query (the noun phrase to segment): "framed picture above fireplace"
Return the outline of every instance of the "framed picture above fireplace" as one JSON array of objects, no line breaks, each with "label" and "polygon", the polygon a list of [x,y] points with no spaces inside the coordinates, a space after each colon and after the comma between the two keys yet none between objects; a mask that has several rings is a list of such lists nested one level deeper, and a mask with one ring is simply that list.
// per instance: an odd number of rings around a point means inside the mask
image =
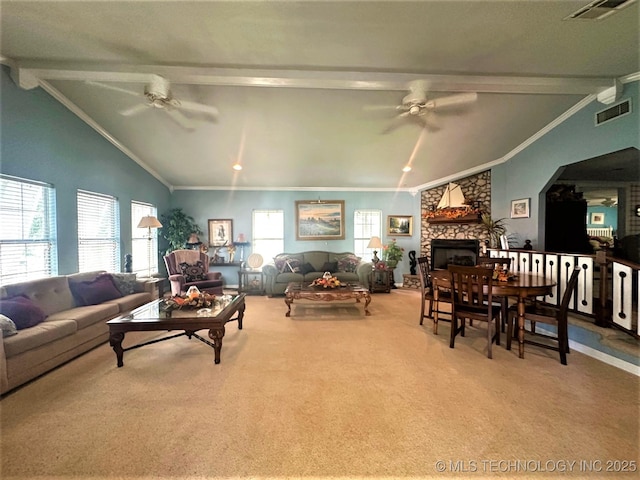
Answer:
[{"label": "framed picture above fireplace", "polygon": [[511,207],[510,218],[530,218],[530,198],[522,198],[524,199],[511,200]]}]

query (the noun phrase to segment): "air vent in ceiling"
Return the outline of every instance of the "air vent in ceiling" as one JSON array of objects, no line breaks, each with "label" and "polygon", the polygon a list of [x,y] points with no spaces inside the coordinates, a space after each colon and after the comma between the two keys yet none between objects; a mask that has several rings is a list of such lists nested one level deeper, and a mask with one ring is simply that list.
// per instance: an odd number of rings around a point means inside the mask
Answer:
[{"label": "air vent in ceiling", "polygon": [[632,100],[628,99],[599,112],[595,113],[595,122],[596,126],[597,126],[614,119],[631,113],[631,101]]},{"label": "air vent in ceiling", "polygon": [[564,18],[564,20],[600,20],[625,8],[634,3],[637,0],[596,0],[581,8],[575,12]]}]

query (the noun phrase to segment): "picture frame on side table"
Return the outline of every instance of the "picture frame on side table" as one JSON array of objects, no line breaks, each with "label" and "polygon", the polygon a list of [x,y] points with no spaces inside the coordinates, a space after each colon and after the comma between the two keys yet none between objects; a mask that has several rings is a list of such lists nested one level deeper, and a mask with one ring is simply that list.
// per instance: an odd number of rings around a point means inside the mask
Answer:
[{"label": "picture frame on side table", "polygon": [[296,240],[343,240],[345,236],[344,211],[345,206],[344,200],[308,201],[296,201]]},{"label": "picture frame on side table", "polygon": [[209,219],[208,222],[209,246],[218,246],[231,245],[233,237],[233,220],[229,219]]},{"label": "picture frame on side table", "polygon": [[512,200],[511,203],[510,218],[530,218],[530,198],[524,198],[522,199]]},{"label": "picture frame on side table", "polygon": [[409,215],[389,215],[387,218],[387,235],[398,236],[412,236],[413,230],[413,217]]},{"label": "picture frame on side table", "polygon": [[604,225],[604,220],[605,216],[604,213],[600,213],[592,212],[591,215],[591,219],[590,223],[593,224]]}]

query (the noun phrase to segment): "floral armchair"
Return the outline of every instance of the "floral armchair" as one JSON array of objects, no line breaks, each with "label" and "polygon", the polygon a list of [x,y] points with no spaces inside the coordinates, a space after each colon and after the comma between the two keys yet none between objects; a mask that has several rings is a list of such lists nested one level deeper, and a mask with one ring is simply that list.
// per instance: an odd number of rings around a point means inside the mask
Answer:
[{"label": "floral armchair", "polygon": [[209,260],[208,255],[197,250],[176,250],[163,257],[168,272],[172,295],[180,295],[184,293],[192,286],[196,286],[200,291],[221,295],[223,294],[223,280],[221,272],[208,272]]}]

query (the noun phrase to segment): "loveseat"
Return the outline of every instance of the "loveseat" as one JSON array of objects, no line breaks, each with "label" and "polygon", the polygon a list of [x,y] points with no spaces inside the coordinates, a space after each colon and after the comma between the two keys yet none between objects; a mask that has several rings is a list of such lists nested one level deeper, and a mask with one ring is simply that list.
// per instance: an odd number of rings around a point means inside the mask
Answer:
[{"label": "loveseat", "polygon": [[0,343],[0,394],[5,393],[89,350],[108,340],[108,328],[106,321],[151,301],[157,294],[153,283],[135,278],[135,274],[108,274],[102,270],[40,279],[7,285],[0,287],[0,310],[2,319],[3,337]]},{"label": "loveseat", "polygon": [[264,265],[262,270],[264,277],[267,296],[282,295],[290,282],[310,282],[322,276],[324,272],[329,271],[342,282],[360,283],[367,288],[369,287],[369,275],[372,270],[372,264],[363,260],[352,253],[348,252],[337,253],[325,251],[309,251],[296,253],[283,253],[276,256],[271,263]]}]

